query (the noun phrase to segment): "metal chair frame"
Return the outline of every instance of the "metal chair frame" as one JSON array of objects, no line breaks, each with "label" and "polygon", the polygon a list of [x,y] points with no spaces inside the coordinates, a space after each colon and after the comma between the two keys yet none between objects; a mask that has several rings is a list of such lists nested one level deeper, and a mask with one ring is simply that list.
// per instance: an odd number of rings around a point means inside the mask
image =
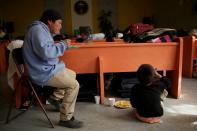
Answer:
[{"label": "metal chair frame", "polygon": [[[35,84],[33,83],[32,82],[28,75],[24,73],[23,68],[25,71],[24,67],[25,69],[25,64],[24,62],[22,48],[17,48],[12,51],[12,55],[14,62],[16,65],[18,71],[21,76],[19,81],[21,81],[25,83],[25,87],[26,87],[31,90],[34,97],[31,99],[30,106],[33,102],[33,99],[36,98],[36,99],[38,102],[38,103],[46,117],[50,124],[52,128],[54,128],[54,124],[53,123],[48,116],[48,115],[38,95],[35,87]],[[22,111],[10,119],[10,117],[12,109],[14,102],[10,102],[10,104],[6,120],[6,123],[8,123],[12,120],[16,118],[28,110],[28,109],[24,111]],[[13,94],[13,99],[11,100],[14,100],[15,95],[15,91]],[[21,87],[17,85],[16,88],[20,88]]]}]

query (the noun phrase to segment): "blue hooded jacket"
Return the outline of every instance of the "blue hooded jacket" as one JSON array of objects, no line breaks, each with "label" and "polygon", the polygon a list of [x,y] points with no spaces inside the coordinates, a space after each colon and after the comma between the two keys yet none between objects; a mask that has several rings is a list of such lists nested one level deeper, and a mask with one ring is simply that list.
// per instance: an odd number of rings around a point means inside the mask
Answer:
[{"label": "blue hooded jacket", "polygon": [[27,66],[28,72],[31,79],[37,84],[42,86],[46,85],[49,80],[59,71],[63,68],[65,67],[65,66],[64,62],[59,60],[59,56],[63,55],[66,48],[67,50],[68,46],[64,41],[60,41],[59,43],[54,44],[54,41],[49,29],[47,25],[40,21],[34,21],[28,28],[24,41],[23,50],[23,54],[25,62]]}]

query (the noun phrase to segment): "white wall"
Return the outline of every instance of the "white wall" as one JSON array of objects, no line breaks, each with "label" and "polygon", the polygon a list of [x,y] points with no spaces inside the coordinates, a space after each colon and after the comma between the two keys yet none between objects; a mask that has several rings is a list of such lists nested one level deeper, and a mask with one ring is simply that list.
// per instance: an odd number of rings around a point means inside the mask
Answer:
[{"label": "white wall", "polygon": [[71,0],[71,8],[72,24],[72,28],[74,32],[74,29],[77,29],[81,26],[90,26],[92,30],[93,25],[92,27],[92,1],[90,0],[83,0],[86,1],[88,4],[88,12],[85,14],[81,15],[77,14],[74,10],[74,4],[79,0]]},{"label": "white wall", "polygon": [[111,11],[112,13],[110,19],[112,23],[112,25],[116,28],[120,27],[119,26],[118,19],[118,1],[116,0],[97,0],[98,12],[99,14],[98,15],[99,17],[100,13],[102,10],[107,11]]}]

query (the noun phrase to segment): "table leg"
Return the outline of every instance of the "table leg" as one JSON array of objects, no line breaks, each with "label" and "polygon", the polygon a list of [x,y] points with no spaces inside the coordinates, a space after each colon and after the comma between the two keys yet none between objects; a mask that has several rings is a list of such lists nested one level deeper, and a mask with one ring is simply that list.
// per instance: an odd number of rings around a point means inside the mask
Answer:
[{"label": "table leg", "polygon": [[100,57],[98,58],[99,64],[99,80],[100,92],[101,104],[104,104],[104,98],[105,100],[104,91],[104,78],[103,65],[103,61],[102,57]]}]

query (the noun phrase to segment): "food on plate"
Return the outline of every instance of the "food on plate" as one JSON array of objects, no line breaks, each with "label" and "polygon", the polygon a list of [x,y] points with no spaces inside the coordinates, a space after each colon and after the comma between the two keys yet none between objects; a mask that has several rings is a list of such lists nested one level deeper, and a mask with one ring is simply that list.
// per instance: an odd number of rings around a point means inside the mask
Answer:
[{"label": "food on plate", "polygon": [[131,107],[130,101],[122,100],[115,102],[115,105],[114,106],[118,108],[124,108],[122,109],[129,108]]}]

